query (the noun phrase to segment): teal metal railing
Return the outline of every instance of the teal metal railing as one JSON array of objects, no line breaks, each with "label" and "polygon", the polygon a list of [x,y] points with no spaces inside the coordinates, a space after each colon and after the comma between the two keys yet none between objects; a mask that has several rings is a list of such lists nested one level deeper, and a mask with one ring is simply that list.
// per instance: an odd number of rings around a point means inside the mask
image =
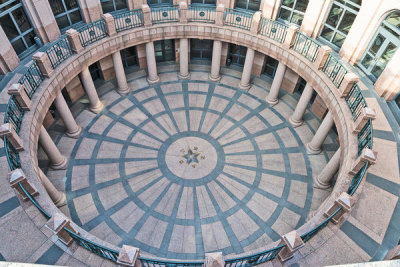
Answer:
[{"label": "teal metal railing", "polygon": [[195,267],[200,267],[204,266],[204,260],[194,261],[172,261],[152,259],[143,257],[138,257],[144,267],[158,267],[162,266],[173,267],[184,267],[188,266]]},{"label": "teal metal railing", "polygon": [[372,149],[373,137],[373,132],[372,121],[370,118],[368,121],[357,135],[358,141],[358,155],[360,155],[362,151],[365,147],[368,147],[370,149]]},{"label": "teal metal railing", "polygon": [[178,5],[174,5],[172,6],[157,6],[151,7],[151,19],[153,24],[158,24],[174,22],[178,22],[180,18],[180,10]]},{"label": "teal metal railing", "polygon": [[19,154],[9,142],[7,138],[4,135],[4,147],[7,160],[11,171],[15,170],[16,169],[21,168],[21,163]]},{"label": "teal metal railing", "polygon": [[367,107],[367,104],[357,83],[354,83],[351,89],[348,94],[345,98],[347,104],[352,114],[353,119],[355,122],[361,113],[363,108]]},{"label": "teal metal railing", "polygon": [[106,37],[107,35],[105,25],[105,21],[102,19],[95,21],[85,25],[77,29],[82,46],[85,47],[93,43]]},{"label": "teal metal railing", "polygon": [[37,89],[43,81],[44,77],[37,64],[36,60],[33,60],[31,64],[30,64],[28,68],[19,80],[19,83],[23,85],[26,93],[31,100],[33,96]]},{"label": "teal metal railing", "polygon": [[261,21],[259,33],[260,34],[276,41],[280,43],[283,43],[285,39],[287,32],[288,26],[280,22],[272,20],[266,18],[262,18]]},{"label": "teal metal railing", "polygon": [[348,73],[347,69],[343,66],[339,60],[337,59],[330,53],[322,69],[322,70],[331,80],[336,87],[339,88],[343,80],[345,75]]},{"label": "teal metal railing", "polygon": [[347,191],[348,194],[352,196],[356,191],[363,179],[366,174],[369,163],[367,161],[364,165],[357,173],[353,178]]},{"label": "teal metal railing", "polygon": [[315,62],[316,58],[317,58],[319,49],[321,45],[320,44],[316,42],[316,40],[305,35],[300,32],[297,32],[294,43],[293,50],[294,50],[302,55],[312,62]]},{"label": "teal metal railing", "polygon": [[21,182],[19,182],[18,185],[24,193],[26,196],[47,219],[50,219],[51,217],[51,215],[46,212],[37,202],[34,198],[23,186]]},{"label": "teal metal railing", "polygon": [[215,6],[205,5],[189,5],[188,8],[187,12],[187,16],[188,22],[194,22],[211,23],[215,23],[216,19],[216,8]]},{"label": "teal metal railing", "polygon": [[226,267],[235,267],[248,266],[252,266],[260,264],[274,259],[285,246],[284,244],[281,245],[263,252],[257,253],[243,257],[241,257],[230,259],[226,259],[225,264]]},{"label": "teal metal railing", "polygon": [[234,9],[226,8],[224,12],[224,25],[231,26],[237,28],[248,30],[250,30],[251,25],[252,17],[254,13],[247,11]]},{"label": "teal metal railing", "polygon": [[303,242],[307,242],[328,224],[333,217],[343,208],[341,207],[340,207],[322,222],[311,230],[301,236]]},{"label": "teal metal railing", "polygon": [[18,102],[15,97],[15,95],[11,95],[8,102],[7,108],[5,113],[4,122],[6,123],[10,123],[14,128],[17,134],[19,134],[21,126],[23,115],[24,117],[24,111]]},{"label": "teal metal railing", "polygon": [[51,45],[49,49],[45,50],[49,58],[52,68],[54,69],[63,62],[70,57],[73,53],[73,52],[70,45],[66,35],[63,35],[55,42]]},{"label": "teal metal railing", "polygon": [[112,14],[114,19],[116,30],[117,32],[121,32],[130,29],[134,28],[141,27],[144,25],[143,18],[143,13],[142,9],[136,9],[134,10],[126,11]]}]

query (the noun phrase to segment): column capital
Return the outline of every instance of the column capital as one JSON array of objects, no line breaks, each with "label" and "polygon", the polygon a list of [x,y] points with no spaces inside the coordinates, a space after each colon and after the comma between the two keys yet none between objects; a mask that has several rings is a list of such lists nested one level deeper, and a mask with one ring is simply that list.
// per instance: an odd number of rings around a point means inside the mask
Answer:
[{"label": "column capital", "polygon": [[213,253],[206,253],[205,256],[205,267],[224,267],[225,265],[225,261],[222,252],[217,252]]},{"label": "column capital", "polygon": [[143,18],[144,26],[147,27],[151,26],[152,25],[151,12],[150,8],[147,4],[143,4],[141,8],[143,13]]},{"label": "column capital", "polygon": [[347,73],[344,77],[342,82],[339,88],[340,95],[342,98],[347,96],[350,91],[354,85],[355,82],[356,84],[359,80],[359,76],[354,73]]},{"label": "column capital", "polygon": [[281,241],[279,245],[285,244],[286,246],[279,252],[278,257],[282,262],[286,261],[292,258],[295,252],[299,249],[304,246],[304,243],[299,234],[295,231],[291,231],[281,237]]},{"label": "column capital", "polygon": [[224,24],[224,16],[225,6],[222,4],[218,4],[216,8],[216,20],[215,24],[219,26],[223,26]]},{"label": "column capital", "polygon": [[58,238],[62,243],[69,247],[72,243],[73,239],[70,235],[64,228],[68,229],[69,230],[78,235],[79,235],[79,232],[73,228],[70,224],[70,221],[64,215],[60,213],[56,213],[50,218],[46,224],[46,225]]},{"label": "column capital", "polygon": [[322,69],[329,55],[332,51],[332,49],[328,46],[324,45],[326,46],[321,46],[318,50],[318,54],[316,59],[314,63],[315,67],[319,70]]},{"label": "column capital", "polygon": [[73,51],[78,54],[84,50],[79,37],[79,33],[77,30],[73,29],[70,29],[66,31],[66,34],[72,50]]},{"label": "column capital", "polygon": [[253,34],[257,35],[259,31],[261,19],[262,17],[262,12],[260,11],[258,11],[253,14],[253,15],[250,28],[250,32]]},{"label": "column capital", "polygon": [[0,137],[2,137],[6,136],[7,139],[17,152],[18,151],[24,151],[24,145],[22,139],[19,137],[11,123],[5,123],[0,126]]},{"label": "column capital", "polygon": [[109,13],[105,13],[107,14],[103,14],[102,17],[105,22],[105,24],[107,35],[111,37],[112,36],[116,35],[117,32],[116,31],[115,22],[113,16]]},{"label": "column capital", "polygon": [[333,216],[332,221],[335,224],[339,224],[343,219],[344,214],[348,213],[351,209],[355,203],[355,201],[354,197],[345,192],[342,192],[341,194],[324,214],[325,217],[328,218],[340,208],[343,208]]},{"label": "column capital", "polygon": [[375,164],[376,162],[377,156],[377,152],[373,151],[367,147],[363,149],[359,157],[357,158],[348,174],[353,176],[357,174],[365,164],[366,162],[370,163],[368,167]]},{"label": "column capital", "polygon": [[287,33],[285,39],[283,43],[283,47],[287,49],[291,49],[293,47],[298,30],[299,32],[299,27],[296,25],[290,25],[288,29],[287,28]]},{"label": "column capital", "polygon": [[36,60],[37,65],[39,69],[44,76],[48,78],[52,76],[54,73],[54,71],[51,65],[51,63],[47,53],[41,52],[36,52],[32,57],[33,60]]},{"label": "column capital", "polygon": [[32,102],[28,96],[25,90],[23,85],[19,83],[15,83],[15,84],[10,85],[7,92],[8,92],[9,95],[14,95],[18,103],[24,111],[29,111],[32,107]]},{"label": "column capital", "polygon": [[12,171],[8,174],[8,176],[9,182],[11,187],[18,191],[19,195],[20,194],[24,201],[30,200],[29,199],[25,193],[19,185],[20,183],[28,193],[33,197],[39,195],[39,193],[35,187],[35,186],[30,183],[27,179],[22,169],[16,169]]},{"label": "column capital", "polygon": [[139,248],[134,247],[126,245],[123,245],[121,251],[120,249],[119,254],[117,260],[118,265],[127,266],[133,267],[138,259],[140,252]]},{"label": "column capital", "polygon": [[374,120],[376,118],[376,114],[374,109],[367,107],[361,109],[361,112],[357,118],[356,121],[353,122],[353,133],[358,133],[362,130],[365,125],[369,120],[370,119]]}]

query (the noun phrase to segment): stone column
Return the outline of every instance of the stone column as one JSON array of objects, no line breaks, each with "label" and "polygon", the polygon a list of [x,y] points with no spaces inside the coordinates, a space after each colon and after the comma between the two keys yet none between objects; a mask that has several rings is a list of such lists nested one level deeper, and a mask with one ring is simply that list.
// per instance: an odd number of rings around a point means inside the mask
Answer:
[{"label": "stone column", "polygon": [[315,38],[317,37],[320,30],[325,22],[328,11],[329,12],[332,5],[331,2],[333,1],[317,0],[309,0],[307,8],[305,12],[303,21],[301,27],[301,32],[308,36]]},{"label": "stone column", "polygon": [[270,104],[271,105],[275,105],[279,102],[278,98],[279,92],[283,79],[286,69],[286,65],[282,64],[284,63],[279,62],[270,91],[267,97],[266,98],[266,102]]},{"label": "stone column", "polygon": [[39,141],[43,149],[47,155],[51,163],[50,167],[53,169],[66,169],[68,162],[67,160],[60,152],[51,138],[46,129],[42,126],[41,127],[39,137]]},{"label": "stone column", "polygon": [[77,124],[68,106],[61,92],[56,96],[54,103],[61,118],[67,130],[66,135],[72,138],[78,138],[82,132],[82,128]]},{"label": "stone column", "polygon": [[221,58],[222,48],[222,42],[217,40],[214,40],[213,43],[212,59],[211,68],[211,72],[209,75],[209,79],[212,81],[216,82],[220,81],[221,78],[220,73]]},{"label": "stone column", "polygon": [[243,68],[241,80],[239,84],[239,88],[243,90],[249,90],[251,86],[250,82],[252,69],[254,59],[255,51],[254,49],[248,48],[247,49],[246,56],[244,66]]},{"label": "stone column", "polygon": [[340,165],[340,148],[339,148],[332,157],[322,171],[318,176],[314,178],[314,188],[324,189],[328,189],[331,185],[330,184],[331,180],[336,173],[339,169]]},{"label": "stone column", "polygon": [[95,86],[88,67],[85,67],[80,74],[81,79],[86,93],[89,100],[90,105],[89,109],[93,112],[97,114],[98,113],[102,110],[104,106],[103,105],[99,99]]},{"label": "stone column", "polygon": [[149,84],[152,84],[160,82],[160,79],[157,72],[156,60],[155,57],[154,44],[153,42],[149,42],[147,43],[146,44],[146,58],[147,62],[148,74],[147,80]]},{"label": "stone column", "polygon": [[179,61],[180,67],[180,71],[178,75],[178,78],[181,79],[190,79],[189,66],[189,42],[188,38],[181,38],[180,41],[180,56],[179,54],[180,63]]},{"label": "stone column", "polygon": [[307,106],[310,101],[314,91],[312,87],[309,83],[307,83],[299,100],[296,106],[294,113],[289,117],[289,121],[290,123],[293,127],[297,127],[303,124],[303,120],[302,119],[306,110]]},{"label": "stone column", "polygon": [[12,71],[18,67],[20,61],[18,56],[15,51],[7,37],[1,26],[0,27],[0,44],[1,42],[0,51],[0,73],[7,74],[5,73],[10,72]]},{"label": "stone column", "polygon": [[116,76],[118,85],[117,92],[121,95],[126,95],[129,91],[129,90],[123,65],[121,56],[120,51],[118,51],[114,53],[113,52],[112,57],[113,63]]},{"label": "stone column", "polygon": [[79,4],[81,11],[81,13],[86,24],[100,19],[103,12],[102,11],[100,0],[77,0]]},{"label": "stone column", "polygon": [[330,110],[326,115],[324,119],[318,129],[311,141],[311,142],[306,145],[306,147],[308,154],[318,154],[322,151],[321,147],[326,138],[334,123]]},{"label": "stone column", "polygon": [[53,202],[57,207],[60,207],[66,205],[66,197],[65,193],[58,190],[57,190],[53,184],[49,179],[42,171],[43,170],[39,169],[40,173],[39,178],[42,184],[46,190]]}]

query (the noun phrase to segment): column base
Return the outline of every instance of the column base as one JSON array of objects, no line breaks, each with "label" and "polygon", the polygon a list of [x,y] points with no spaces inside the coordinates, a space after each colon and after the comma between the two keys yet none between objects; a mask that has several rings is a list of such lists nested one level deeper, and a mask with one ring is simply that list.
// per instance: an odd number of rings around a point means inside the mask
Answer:
[{"label": "column base", "polygon": [[83,127],[78,126],[78,128],[73,132],[66,132],[66,135],[71,138],[78,139],[81,134],[83,129],[81,128]]},{"label": "column base", "polygon": [[290,116],[288,120],[291,125],[295,128],[300,126],[305,122],[302,120],[298,121],[294,119],[293,120],[293,116]]},{"label": "column base", "polygon": [[313,148],[310,143],[307,143],[306,146],[307,153],[311,155],[316,155],[321,153],[323,151],[319,148]]},{"label": "column base", "polygon": [[178,73],[178,79],[183,80],[189,80],[191,75],[189,74],[191,73],[184,74]]},{"label": "column base", "polygon": [[158,75],[154,80],[153,78],[153,80],[148,77],[146,78],[147,82],[151,85],[151,84],[155,84],[160,82],[160,79]]},{"label": "column base", "polygon": [[66,205],[67,204],[66,195],[64,192],[61,192],[61,196],[59,200],[55,201],[54,203],[57,207],[61,207]]},{"label": "column base", "polygon": [[251,88],[252,85],[250,84],[244,85],[243,86],[240,82],[238,87],[242,90],[247,91]]},{"label": "column base", "polygon": [[222,77],[221,76],[213,77],[211,75],[210,73],[208,76],[210,78],[208,79],[214,82],[219,82],[220,81]]},{"label": "column base", "polygon": [[326,184],[322,183],[318,180],[318,176],[314,179],[313,186],[315,188],[325,190],[329,189],[331,186],[330,184]]},{"label": "column base", "polygon": [[89,107],[89,108],[93,113],[97,114],[101,112],[103,110],[104,106],[102,102],[100,101],[93,107]]},{"label": "column base", "polygon": [[67,168],[68,164],[68,160],[65,158],[67,157],[63,157],[63,160],[59,163],[51,164],[49,167],[54,170],[65,170]]},{"label": "column base", "polygon": [[116,92],[122,96],[123,96],[127,95],[130,91],[129,87],[125,87],[127,88],[120,88],[116,89]]},{"label": "column base", "polygon": [[268,95],[265,100],[266,102],[272,106],[273,106],[279,103],[279,99],[270,99],[269,100]]}]

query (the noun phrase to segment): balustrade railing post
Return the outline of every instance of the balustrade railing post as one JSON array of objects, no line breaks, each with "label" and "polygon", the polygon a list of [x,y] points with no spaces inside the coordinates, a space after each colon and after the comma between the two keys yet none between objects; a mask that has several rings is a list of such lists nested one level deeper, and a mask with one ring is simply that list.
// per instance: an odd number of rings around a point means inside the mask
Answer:
[{"label": "balustrade railing post", "polygon": [[377,156],[377,152],[374,151],[367,147],[363,149],[360,155],[355,161],[352,166],[351,170],[348,173],[348,174],[353,176],[357,174],[365,164],[367,161],[368,163],[368,167],[375,164],[376,162]]},{"label": "balustrade railing post", "polygon": [[139,255],[140,257],[140,252],[139,248],[134,247],[125,245],[123,245],[121,251],[120,249],[119,254],[117,260],[118,265],[127,266],[133,267],[138,259]]},{"label": "balustrade railing post", "polygon": [[325,217],[328,218],[340,208],[342,209],[334,215],[331,220],[335,224],[339,224],[342,220],[344,215],[350,211],[352,207],[355,203],[355,199],[347,193],[346,192],[342,192],[341,194],[324,214]]},{"label": "balustrade railing post", "polygon": [[376,117],[375,111],[371,108],[367,107],[363,108],[362,107],[361,113],[357,118],[357,120],[353,122],[353,133],[358,133],[362,130],[365,125],[370,119],[374,120]]},{"label": "balustrade railing post", "polygon": [[318,50],[318,55],[314,63],[315,67],[319,70],[321,70],[325,64],[326,61],[329,55],[332,51],[332,49],[328,46],[321,46]]},{"label": "balustrade railing post", "polygon": [[215,24],[218,26],[223,26],[224,24],[224,18],[225,6],[222,4],[218,4],[216,8],[216,20]]},{"label": "balustrade railing post", "polygon": [[293,46],[295,42],[296,35],[299,29],[300,28],[296,25],[290,25],[292,26],[288,27],[285,39],[284,38],[283,47],[286,49],[291,49]]},{"label": "balustrade railing post", "polygon": [[78,54],[84,50],[79,37],[79,33],[77,30],[73,29],[70,29],[66,31],[67,37],[71,47],[72,51]]},{"label": "balustrade railing post", "polygon": [[105,26],[107,35],[111,37],[112,36],[116,35],[116,29],[114,17],[111,14],[107,13],[105,14],[103,14],[102,17],[105,23]]},{"label": "balustrade railing post", "polygon": [[15,169],[8,174],[8,177],[11,187],[15,189],[21,196],[24,201],[30,200],[29,199],[19,185],[20,183],[28,193],[33,197],[39,195],[39,193],[35,187],[28,181],[25,175],[21,169]]},{"label": "balustrade railing post", "polygon": [[64,215],[60,213],[55,213],[49,220],[46,224],[46,225],[58,238],[61,242],[67,246],[71,246],[73,239],[70,235],[64,228],[65,228],[78,235],[79,233],[78,231],[73,228],[70,224],[70,221]]},{"label": "balustrade railing post", "polygon": [[28,111],[30,110],[32,106],[32,102],[28,96],[25,90],[23,85],[19,83],[15,83],[10,86],[7,91],[9,95],[14,95],[18,103],[24,111]]},{"label": "balustrade railing post", "polygon": [[281,241],[279,245],[285,244],[286,246],[279,252],[278,257],[280,261],[284,262],[292,258],[297,250],[304,246],[304,243],[302,239],[299,234],[295,231],[291,231],[281,237]]},{"label": "balustrade railing post", "polygon": [[224,267],[225,265],[225,261],[222,252],[216,252],[214,253],[206,253],[205,256],[205,262],[204,267]]},{"label": "balustrade railing post", "polygon": [[44,76],[48,78],[52,76],[54,73],[50,60],[47,54],[48,53],[40,52],[36,52],[32,57],[33,60],[36,60],[37,65],[40,71]]},{"label": "balustrade railing post", "polygon": [[19,137],[11,123],[5,123],[0,126],[0,137],[2,138],[5,136],[11,145],[13,146],[16,151],[21,152],[19,151],[24,151],[24,145],[22,139]]},{"label": "balustrade railing post", "polygon": [[359,81],[359,77],[356,74],[352,73],[347,73],[344,77],[339,88],[340,95],[342,98],[347,96],[354,84],[354,83]]},{"label": "balustrade railing post", "polygon": [[150,27],[152,24],[151,12],[150,8],[147,4],[143,4],[142,6],[143,18],[143,22],[145,27]]},{"label": "balustrade railing post", "polygon": [[250,32],[253,34],[257,35],[259,32],[262,16],[262,12],[260,11],[258,11],[253,14],[253,15],[250,28]]},{"label": "balustrade railing post", "polygon": [[188,21],[187,14],[188,6],[186,2],[181,2],[179,3],[180,15],[180,23],[187,23]]}]

